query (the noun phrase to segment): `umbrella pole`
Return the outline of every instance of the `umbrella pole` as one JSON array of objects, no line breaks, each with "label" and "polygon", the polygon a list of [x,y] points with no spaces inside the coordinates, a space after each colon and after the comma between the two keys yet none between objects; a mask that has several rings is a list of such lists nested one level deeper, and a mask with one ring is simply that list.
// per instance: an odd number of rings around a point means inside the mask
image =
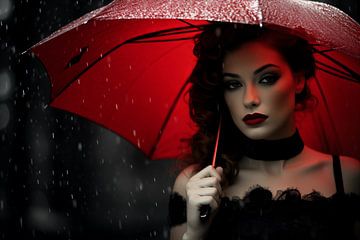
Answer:
[{"label": "umbrella pole", "polygon": [[212,166],[215,167],[217,154],[218,150],[219,141],[221,129],[221,125],[222,119],[221,113],[220,112],[218,129],[217,133],[215,145],[213,156],[212,162]]}]

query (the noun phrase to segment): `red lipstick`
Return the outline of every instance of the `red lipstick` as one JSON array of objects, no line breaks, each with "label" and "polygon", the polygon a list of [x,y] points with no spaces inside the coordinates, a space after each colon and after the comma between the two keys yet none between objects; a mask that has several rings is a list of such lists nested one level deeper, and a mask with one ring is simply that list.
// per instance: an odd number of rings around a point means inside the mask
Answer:
[{"label": "red lipstick", "polygon": [[269,117],[263,114],[258,113],[254,113],[252,114],[247,114],[243,119],[244,122],[248,125],[254,125],[259,124],[265,121],[265,120]]}]

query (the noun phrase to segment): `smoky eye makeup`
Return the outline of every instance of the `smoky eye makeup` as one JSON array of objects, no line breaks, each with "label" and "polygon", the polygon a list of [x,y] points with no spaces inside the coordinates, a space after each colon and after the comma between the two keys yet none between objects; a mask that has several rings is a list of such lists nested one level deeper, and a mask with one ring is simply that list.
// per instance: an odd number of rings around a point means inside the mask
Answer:
[{"label": "smoky eye makeup", "polygon": [[223,74],[223,79],[222,84],[223,90],[228,90],[230,91],[238,88],[243,86],[243,85],[240,80],[241,78],[238,74],[225,72]]},{"label": "smoky eye makeup", "polygon": [[272,85],[276,83],[280,77],[281,76],[280,73],[274,72],[268,72],[270,73],[266,73],[260,76],[260,79],[258,81],[260,84],[265,85],[270,85],[268,86]]},{"label": "smoky eye makeup", "polygon": [[223,89],[226,90],[232,90],[236,89],[240,87],[242,87],[241,81],[240,83],[238,80],[224,80],[223,85]]}]

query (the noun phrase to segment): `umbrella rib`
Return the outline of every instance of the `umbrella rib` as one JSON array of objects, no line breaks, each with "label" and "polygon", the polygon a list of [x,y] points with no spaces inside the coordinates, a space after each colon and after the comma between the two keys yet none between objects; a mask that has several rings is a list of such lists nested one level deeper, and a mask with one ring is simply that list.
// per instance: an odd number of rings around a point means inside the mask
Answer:
[{"label": "umbrella rib", "polygon": [[117,45],[112,48],[105,53],[100,56],[91,63],[74,77],[73,77],[71,81],[70,81],[57,92],[52,99],[49,104],[51,104],[53,101],[55,99],[63,93],[72,83],[78,79],[86,72],[90,69],[96,64],[103,59],[116,50],[124,45],[129,43],[133,43],[141,39],[150,38],[154,36],[157,36],[157,34],[161,34],[167,32],[176,31],[178,30],[189,29],[189,27],[178,27],[180,28],[176,28],[164,30],[159,31],[145,34],[129,39],[128,40]]},{"label": "umbrella rib", "polygon": [[202,31],[200,30],[183,30],[182,32],[180,28],[178,31],[174,31],[172,30],[162,33],[156,34],[156,33],[152,35],[143,36],[143,38],[135,39],[130,43],[143,43],[162,42],[168,42],[173,41],[188,40],[193,39],[193,37],[179,38],[170,39],[156,40],[142,40],[145,39],[155,38],[157,37],[170,36],[187,33],[192,33]]},{"label": "umbrella rib", "polygon": [[320,51],[315,48],[314,47],[314,51],[317,53],[318,53],[328,59],[342,68],[348,72],[355,80],[355,81],[360,82],[360,75],[351,69],[347,66],[338,61],[330,56],[321,51]]},{"label": "umbrella rib", "polygon": [[170,117],[174,110],[182,94],[186,87],[189,82],[189,80],[187,80],[183,85],[179,92],[178,93],[169,110],[157,136],[155,143],[150,151],[149,156],[151,160],[153,156],[158,144],[159,144],[161,138],[168,123],[170,119]]},{"label": "umbrella rib", "polygon": [[[187,28],[185,30],[181,31],[181,29],[174,31],[170,31],[162,33],[156,34],[154,34],[155,37],[160,36],[176,35],[178,34],[187,33],[197,32],[202,31],[197,29],[195,30],[191,30],[193,29],[186,30]],[[149,38],[148,36],[147,38]]]},{"label": "umbrella rib", "polygon": [[315,78],[315,82],[319,90],[321,97],[323,100],[325,107],[325,109],[329,119],[331,127],[335,136],[336,145],[338,152],[341,148],[339,141],[338,143],[338,138],[339,140],[338,134],[336,130],[334,122],[332,120],[328,103],[324,93],[318,80],[316,76]]},{"label": "umbrella rib", "polygon": [[[192,27],[197,28],[200,30],[202,30],[203,25],[197,25],[191,24],[191,23],[186,21],[182,19],[177,19],[177,20],[186,24]],[[209,21],[208,21],[209,23],[211,22]],[[202,27],[199,27],[200,26]]]},{"label": "umbrella rib", "polygon": [[352,78],[350,78],[346,76],[332,72],[331,71],[324,68],[318,67],[316,67],[320,70],[331,75],[342,78],[347,80],[352,81],[356,83],[360,83]]},{"label": "umbrella rib", "polygon": [[181,38],[171,39],[155,40],[144,40],[132,42],[129,42],[135,44],[138,43],[147,43],[162,42],[168,42],[177,41],[188,40],[193,39],[193,37],[189,37],[187,38]]},{"label": "umbrella rib", "polygon": [[351,75],[346,72],[339,69],[331,66],[327,64],[320,61],[316,61],[317,64],[321,65],[330,69],[334,71],[347,77],[352,77]]},{"label": "umbrella rib", "polygon": [[[333,75],[344,79],[358,83],[359,82],[350,75],[351,74],[346,74],[346,73],[340,70],[318,61],[316,63],[325,67],[326,68],[324,68],[317,66],[317,69],[321,70],[331,75]],[[327,68],[329,69],[326,69]]]},{"label": "umbrella rib", "polygon": [[[165,36],[178,34],[182,33],[184,33],[180,31],[193,28],[188,26],[186,27],[182,27],[169,29],[163,30],[158,31],[141,35],[128,40],[125,42],[131,42],[143,39],[151,38],[161,36]],[[195,32],[200,30],[191,30],[189,31],[184,31],[185,33],[188,32]]]}]

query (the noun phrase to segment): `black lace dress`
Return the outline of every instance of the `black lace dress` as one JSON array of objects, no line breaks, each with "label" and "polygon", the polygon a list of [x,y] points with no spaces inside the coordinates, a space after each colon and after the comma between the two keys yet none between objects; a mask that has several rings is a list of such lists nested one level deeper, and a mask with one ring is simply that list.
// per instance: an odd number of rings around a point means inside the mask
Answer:
[{"label": "black lace dress", "polygon": [[[315,191],[306,195],[302,195],[297,189],[289,189],[282,191],[278,191],[277,196],[273,197],[271,191],[260,186],[256,186],[250,190],[242,200],[236,197],[223,197],[218,211],[214,219],[207,235],[207,239],[220,239],[271,240],[284,240],[333,239],[343,239],[345,240],[360,239],[355,230],[355,225],[360,223],[360,196],[356,194],[344,194],[341,175],[341,171],[334,163],[334,174],[337,187],[337,193],[328,198]],[[170,226],[176,225],[186,222],[186,201],[183,197],[176,193],[172,193],[170,198],[169,207],[169,216]]]}]

